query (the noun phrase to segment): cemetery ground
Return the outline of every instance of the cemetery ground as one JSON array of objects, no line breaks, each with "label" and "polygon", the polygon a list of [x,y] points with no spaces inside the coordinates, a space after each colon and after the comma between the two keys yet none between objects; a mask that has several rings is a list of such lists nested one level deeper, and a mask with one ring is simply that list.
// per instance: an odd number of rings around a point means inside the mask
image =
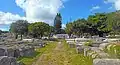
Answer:
[{"label": "cemetery ground", "polygon": [[74,48],[70,48],[67,43],[63,40],[62,40],[58,42],[48,42],[49,44],[45,46],[47,47],[41,48],[36,49],[36,55],[33,57],[23,57],[18,59],[18,60],[23,62],[24,63],[26,64],[24,65],[93,65],[92,63],[92,59],[90,57],[86,57],[82,54],[80,54],[76,53],[76,49]]}]

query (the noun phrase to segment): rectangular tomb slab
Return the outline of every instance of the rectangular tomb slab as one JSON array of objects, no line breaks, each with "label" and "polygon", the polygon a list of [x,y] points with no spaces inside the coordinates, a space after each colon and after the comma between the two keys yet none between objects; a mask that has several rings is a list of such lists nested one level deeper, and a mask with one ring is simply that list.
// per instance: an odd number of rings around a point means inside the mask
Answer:
[{"label": "rectangular tomb slab", "polygon": [[93,61],[93,65],[120,65],[120,60],[118,59],[94,59]]}]

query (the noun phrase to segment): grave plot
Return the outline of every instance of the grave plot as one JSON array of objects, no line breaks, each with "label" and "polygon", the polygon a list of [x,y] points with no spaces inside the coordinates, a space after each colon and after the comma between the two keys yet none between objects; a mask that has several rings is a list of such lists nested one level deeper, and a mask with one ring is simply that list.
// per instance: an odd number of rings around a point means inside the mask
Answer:
[{"label": "grave plot", "polygon": [[0,56],[5,56],[12,57],[16,57],[16,58],[24,56],[30,56],[34,55],[34,51],[35,53],[34,47],[25,45],[16,45],[14,46],[9,47],[5,46],[1,46],[0,49]]},{"label": "grave plot", "polygon": [[[76,52],[80,54],[84,54],[84,56],[89,56],[94,59],[93,64],[96,65],[115,65],[113,64],[118,65],[119,65],[119,61],[118,58],[120,58],[120,55],[118,54],[120,49],[119,48],[118,46],[120,46],[119,44],[114,45],[112,44],[111,46],[111,43],[116,43],[117,42],[118,44],[119,39],[106,39],[108,38],[104,39],[106,38],[101,38],[97,37],[96,39],[95,37],[90,39],[82,38],[76,38],[75,41],[76,48]],[[90,43],[87,41],[92,40],[92,42]],[[110,59],[113,58],[115,59]]]},{"label": "grave plot", "polygon": [[23,65],[25,64],[21,62],[17,62],[16,58],[12,57],[2,56],[0,56],[0,65]]},{"label": "grave plot", "polygon": [[60,41],[62,42],[57,42],[57,44],[55,48],[50,51],[45,51],[47,52],[43,53],[41,57],[39,57],[39,58],[36,62],[35,61],[33,65],[92,65],[92,58],[84,56],[85,55],[81,55],[76,53],[76,49],[74,48],[70,48],[69,45],[70,44],[68,44],[64,41]]}]

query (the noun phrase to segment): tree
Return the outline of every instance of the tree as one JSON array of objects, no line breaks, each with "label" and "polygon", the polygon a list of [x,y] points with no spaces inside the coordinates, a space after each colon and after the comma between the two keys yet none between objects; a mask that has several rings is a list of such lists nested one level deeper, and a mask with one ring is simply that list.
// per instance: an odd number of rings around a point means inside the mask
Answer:
[{"label": "tree", "polygon": [[50,26],[49,38],[51,35],[52,37],[54,33],[55,35],[55,30],[54,26]]},{"label": "tree", "polygon": [[60,30],[62,26],[61,27],[62,21],[62,17],[60,13],[57,13],[56,17],[55,17],[54,22],[55,32],[56,34],[61,32],[60,31]]},{"label": "tree", "polygon": [[107,21],[107,17],[105,13],[96,13],[95,15],[91,15],[88,17],[88,21],[92,24],[91,27],[92,27],[92,31],[93,31],[95,35],[103,36],[104,33],[106,33],[110,32],[110,29],[107,24],[108,24]]},{"label": "tree", "polygon": [[86,34],[86,31],[88,28],[87,24],[86,26],[87,21],[84,19],[79,19],[75,21],[74,20],[73,28],[74,34],[75,34],[79,36],[83,36],[84,34],[85,32]]},{"label": "tree", "polygon": [[65,32],[70,36],[71,36],[71,35],[73,31],[72,32],[73,28],[73,23],[71,22],[66,24]]},{"label": "tree", "polygon": [[50,27],[49,24],[47,24],[43,22],[38,22],[30,24],[28,28],[30,33],[32,34],[34,38],[43,37],[43,34],[44,36],[47,32],[47,35],[50,31]]},{"label": "tree", "polygon": [[10,29],[10,30],[13,34],[14,32],[17,40],[18,33],[19,34],[21,35],[21,39],[22,41],[22,37],[23,35],[28,33],[28,25],[29,25],[28,21],[24,20],[17,20],[16,22],[11,24]]},{"label": "tree", "polygon": [[66,26],[65,30],[67,34],[68,32],[69,36],[72,34],[74,34],[80,36],[84,35],[84,33],[89,33],[87,32],[88,28],[87,21],[84,19],[79,19],[73,22],[67,23]]},{"label": "tree", "polygon": [[70,34],[68,35],[74,34],[79,36],[85,34],[85,33],[89,33],[91,35],[95,35],[104,36],[104,34],[108,34],[110,33],[114,34],[112,33],[116,34],[120,34],[120,11],[115,11],[117,12],[103,13],[97,13],[93,15],[88,16],[87,20],[83,19],[79,19],[72,22],[66,24],[66,28],[65,29],[66,33]]},{"label": "tree", "polygon": [[112,31],[110,32],[116,34],[120,34],[120,11],[115,11],[117,12],[112,12],[107,14],[107,18],[108,16],[107,21],[109,24],[109,29],[110,27]]},{"label": "tree", "polygon": [[0,36],[2,34],[2,30],[0,30]]}]

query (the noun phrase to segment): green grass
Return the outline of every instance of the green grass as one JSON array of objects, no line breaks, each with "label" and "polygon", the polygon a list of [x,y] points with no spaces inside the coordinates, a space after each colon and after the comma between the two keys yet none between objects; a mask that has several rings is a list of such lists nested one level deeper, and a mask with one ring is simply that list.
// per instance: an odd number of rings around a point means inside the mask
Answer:
[{"label": "green grass", "polygon": [[119,58],[120,60],[120,45],[115,44],[111,44],[109,45],[113,45],[108,49],[109,44],[104,50],[106,52],[110,55],[110,58]]},{"label": "green grass", "polygon": [[93,59],[91,57],[85,56],[81,53],[82,54],[79,54],[77,53],[75,48],[70,48],[68,44],[64,41],[63,40],[65,48],[67,51],[71,59],[71,65],[93,65]]},{"label": "green grass", "polygon": [[35,53],[35,55],[31,57],[21,57],[17,59],[18,61],[22,62],[26,65],[32,65],[32,63],[36,61],[44,52],[49,52],[54,48],[56,47],[56,42],[47,42],[50,43],[43,48],[36,48]]},{"label": "green grass", "polygon": [[[49,65],[50,61],[52,64],[50,65],[93,65],[92,61],[94,60],[90,57],[87,57],[82,54],[79,54],[77,53],[75,48],[70,48],[68,44],[67,44],[65,40],[58,40],[62,42],[59,46],[59,44],[55,44],[59,42],[48,42],[53,44],[49,44],[44,48],[37,48],[36,50],[36,54],[32,57],[25,57],[19,58],[19,61],[23,61],[22,62],[26,64],[24,65],[30,65],[34,62],[38,64],[39,65]],[[41,62],[39,61],[40,57],[42,54],[45,54],[44,57],[43,57]]]}]

